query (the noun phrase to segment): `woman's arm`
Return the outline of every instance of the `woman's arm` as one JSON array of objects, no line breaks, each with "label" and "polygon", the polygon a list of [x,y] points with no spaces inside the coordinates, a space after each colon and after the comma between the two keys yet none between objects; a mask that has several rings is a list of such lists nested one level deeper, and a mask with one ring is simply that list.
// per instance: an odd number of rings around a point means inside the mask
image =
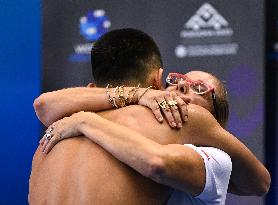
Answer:
[{"label": "woman's arm", "polygon": [[[182,170],[186,170],[189,167],[201,175],[200,166],[196,165],[197,170],[191,167],[196,163],[197,158],[189,158],[188,152],[191,152],[182,145],[161,145],[125,127],[118,125],[93,114],[81,112],[73,115],[71,118],[66,118],[53,124],[55,132],[56,133],[46,147],[46,152],[49,152],[54,145],[61,139],[78,135],[82,133],[93,141],[101,146],[121,161],[132,167],[142,174],[156,180],[158,182],[184,191],[188,189],[188,178]],[[259,162],[249,149],[231,134],[222,128],[208,111],[201,107],[191,104],[189,107],[189,120],[185,128],[191,130],[188,132],[191,137],[190,143],[198,145],[212,146],[223,150],[231,156],[233,164],[233,169],[231,177],[231,181],[234,193],[242,195],[263,195],[268,191],[270,184],[270,176],[268,172],[261,162]],[[203,181],[199,179],[201,181],[196,181],[196,188],[189,193],[195,193],[203,186]],[[195,180],[195,175],[188,175]]]},{"label": "woman's arm", "polygon": [[[229,191],[236,194],[241,195],[256,195],[260,196],[268,192],[270,185],[271,180],[270,175],[268,171],[265,167],[245,145],[241,142],[233,135],[224,129],[219,125],[215,119],[208,111],[201,107],[194,105],[190,105],[188,108],[190,121],[188,122],[191,126],[191,136],[195,136],[193,139],[193,144],[198,145],[203,145],[212,146],[221,149],[231,156],[233,166],[233,170],[231,176],[231,185]],[[199,126],[201,122],[202,126]],[[198,137],[202,135],[202,138]]]},{"label": "woman's arm", "polygon": [[45,93],[41,94],[38,98],[35,99],[34,104],[34,108],[38,118],[46,126],[48,126],[54,122],[64,117],[69,116],[74,113],[81,111],[94,111],[94,112],[113,108],[112,104],[110,103],[108,99],[104,88],[77,87],[78,88],[69,88]]},{"label": "woman's arm", "polygon": [[[89,111],[96,112],[111,109],[115,109],[109,99],[106,88],[101,88],[77,87],[75,88],[68,88],[41,94],[34,102],[34,108],[38,118],[46,126],[48,126],[56,121],[79,111]],[[137,92],[133,93],[135,89],[131,87],[124,87],[124,97],[132,104],[139,104],[150,108],[159,122],[163,122],[163,114],[171,127],[181,127],[182,121],[187,121],[187,107],[186,105],[190,100],[183,95],[177,95],[175,92],[171,93],[167,91],[163,91],[143,88],[138,88]],[[178,110],[170,109],[171,108],[161,110],[157,104],[163,100],[169,101],[173,99],[177,100]],[[117,92],[115,92],[115,104],[120,105],[119,97]],[[109,88],[110,97],[113,98],[115,88]]]},{"label": "woman's arm", "polygon": [[48,132],[53,126],[53,136],[49,142],[44,141],[42,149],[47,154],[53,147],[57,143],[61,140],[70,137],[77,136],[82,134],[87,137],[110,153],[119,160],[131,167],[141,174],[159,183],[170,186],[193,195],[197,195],[203,190],[205,182],[205,172],[203,158],[191,148],[183,145],[174,144],[166,145],[162,145],[124,126],[112,122],[101,117],[94,113],[84,112],[79,112],[56,122],[46,131]]}]

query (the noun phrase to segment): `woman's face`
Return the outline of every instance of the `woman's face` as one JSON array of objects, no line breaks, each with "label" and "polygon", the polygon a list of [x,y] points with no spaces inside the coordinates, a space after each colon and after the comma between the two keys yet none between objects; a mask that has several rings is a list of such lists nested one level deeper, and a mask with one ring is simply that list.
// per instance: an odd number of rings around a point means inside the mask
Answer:
[{"label": "woman's face", "polygon": [[[194,93],[192,89],[190,88],[189,83],[185,80],[180,80],[177,85],[169,85],[165,90],[172,91],[176,90],[178,93],[183,94],[187,97],[191,99],[190,103],[198,105],[203,107],[209,111],[211,112],[213,109],[213,104],[212,93],[208,92],[202,95]],[[186,76],[192,81],[200,81],[214,88],[214,91],[216,88],[216,82],[215,78],[211,75],[205,72],[199,71],[192,71],[186,74]]]}]

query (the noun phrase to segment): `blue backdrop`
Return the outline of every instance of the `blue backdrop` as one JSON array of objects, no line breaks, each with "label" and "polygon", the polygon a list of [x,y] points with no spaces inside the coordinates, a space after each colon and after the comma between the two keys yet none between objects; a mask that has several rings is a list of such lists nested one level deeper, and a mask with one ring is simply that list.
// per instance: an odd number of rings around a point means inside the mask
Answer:
[{"label": "blue backdrop", "polygon": [[0,37],[1,41],[0,50],[0,79],[1,89],[0,100],[1,104],[0,108],[1,118],[0,124],[1,124],[0,156],[1,160],[0,179],[1,186],[0,189],[0,205],[22,205],[27,204],[28,184],[31,163],[33,154],[38,142],[39,128],[39,123],[32,108],[33,100],[40,92],[40,41],[41,37],[40,24],[41,13],[39,0],[30,0],[26,1],[22,0],[0,0]]}]

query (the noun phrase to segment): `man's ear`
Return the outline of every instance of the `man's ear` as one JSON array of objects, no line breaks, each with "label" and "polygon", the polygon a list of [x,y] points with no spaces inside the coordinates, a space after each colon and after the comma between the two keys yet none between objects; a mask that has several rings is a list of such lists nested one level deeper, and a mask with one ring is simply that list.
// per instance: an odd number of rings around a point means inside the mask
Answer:
[{"label": "man's ear", "polygon": [[157,87],[155,88],[160,90],[162,89],[163,81],[162,82],[163,74],[163,68],[159,68],[156,72],[156,74],[154,80],[154,86]]},{"label": "man's ear", "polygon": [[96,84],[94,83],[90,83],[86,86],[90,88],[96,87]]}]

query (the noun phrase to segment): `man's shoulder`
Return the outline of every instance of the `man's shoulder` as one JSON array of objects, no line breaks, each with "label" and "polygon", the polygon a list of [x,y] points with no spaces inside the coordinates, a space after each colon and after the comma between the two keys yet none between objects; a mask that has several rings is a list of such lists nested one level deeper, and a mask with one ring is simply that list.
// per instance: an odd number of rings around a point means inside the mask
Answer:
[{"label": "man's shoulder", "polygon": [[206,129],[214,127],[219,125],[213,115],[206,109],[198,105],[193,104],[189,104],[187,108],[188,110],[188,120],[187,124],[191,127],[191,131],[196,132],[196,131],[201,133],[201,134],[205,131],[203,130],[209,131]]},{"label": "man's shoulder", "polygon": [[151,113],[151,110],[148,108],[144,106],[140,105],[129,105],[131,106],[127,106],[123,108],[122,107],[123,112],[132,112],[136,111],[145,112]]},{"label": "man's shoulder", "polygon": [[148,108],[144,106],[138,105],[131,105],[118,109],[108,110],[100,112],[98,112],[98,114],[106,118],[108,118],[112,117],[115,119],[123,118],[127,116],[130,118],[134,117],[136,118],[140,118],[140,116],[146,116],[144,117],[151,116],[153,117],[152,111]]},{"label": "man's shoulder", "polygon": [[193,104],[190,103],[190,105],[189,103],[187,107],[189,114],[207,115],[211,115],[212,117],[212,115],[208,110],[203,107],[199,105]]}]

